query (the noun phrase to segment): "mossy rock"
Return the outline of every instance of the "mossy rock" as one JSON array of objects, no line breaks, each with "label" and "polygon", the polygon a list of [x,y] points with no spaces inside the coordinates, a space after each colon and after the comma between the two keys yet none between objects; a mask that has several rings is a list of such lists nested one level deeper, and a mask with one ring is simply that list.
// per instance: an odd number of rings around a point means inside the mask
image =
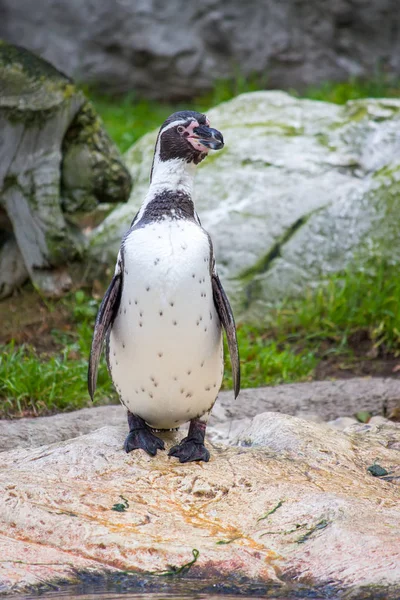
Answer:
[{"label": "mossy rock", "polygon": [[[76,225],[80,222],[73,215],[95,210],[99,202],[124,202],[129,196],[131,180],[117,149],[107,134],[93,107],[68,77],[40,58],[25,49],[0,41],[0,128],[2,132],[1,147],[3,159],[0,169],[0,204],[7,218],[7,231],[13,233],[18,251],[12,243],[14,257],[18,257],[18,279],[9,268],[0,275],[0,297],[9,294],[21,281],[22,266],[43,294],[58,295],[71,286],[67,265],[71,261],[78,261],[83,257],[87,243],[85,236]],[[4,260],[3,253],[9,252],[11,243],[0,245],[0,264],[14,264],[15,260]]]},{"label": "mossy rock", "polygon": [[[199,167],[195,182],[196,206],[203,225],[211,234],[220,275],[238,315],[259,321],[271,305],[286,297],[302,294],[306,287],[316,285],[328,275],[359,263],[361,268],[375,256],[400,263],[400,244],[398,234],[400,226],[400,164],[399,155],[400,100],[376,99],[352,101],[343,106],[323,102],[297,99],[281,91],[244,94],[209,111],[210,123],[224,134],[225,149],[207,158]],[[109,265],[113,264],[122,237],[146,193],[156,132],[143,136],[125,155],[135,184],[129,203],[115,210],[92,235],[90,253]]]}]

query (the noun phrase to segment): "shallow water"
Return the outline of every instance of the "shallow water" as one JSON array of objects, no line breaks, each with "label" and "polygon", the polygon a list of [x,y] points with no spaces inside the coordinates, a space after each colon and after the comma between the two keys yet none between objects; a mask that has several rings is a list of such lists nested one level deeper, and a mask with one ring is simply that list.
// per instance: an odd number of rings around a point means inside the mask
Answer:
[{"label": "shallow water", "polygon": [[[193,595],[181,595],[162,593],[133,594],[129,592],[125,593],[117,593],[101,590],[94,590],[90,593],[76,594],[71,590],[66,589],[42,594],[40,594],[40,598],[51,600],[59,599],[62,600],[312,600],[324,600],[320,597],[307,595],[308,596],[275,597],[260,595],[255,596],[229,595],[222,594],[212,595],[202,593]],[[38,594],[30,595],[25,595],[13,596],[13,600],[37,600]],[[330,598],[330,600],[335,600],[335,598]]]},{"label": "shallow water", "polygon": [[44,600],[160,600],[327,600],[339,600],[336,596],[330,593],[320,595],[316,590],[294,589],[288,596],[282,589],[282,595],[275,589],[269,589],[263,586],[252,586],[243,590],[237,587],[232,594],[224,585],[214,584],[204,586],[202,591],[196,592],[190,582],[186,587],[184,580],[165,586],[165,590],[149,591],[134,589],[128,584],[119,585],[114,583],[110,584],[98,583],[70,585],[54,585],[52,590],[47,585],[34,591],[23,594],[13,595],[11,600],[35,600],[39,597]]},{"label": "shallow water", "polygon": [[260,583],[254,583],[245,578],[240,577],[222,580],[218,578],[207,579],[186,577],[158,577],[128,573],[110,574],[93,574],[85,572],[77,573],[78,582],[74,584],[59,582],[55,584],[44,583],[28,592],[12,596],[12,600],[27,600],[41,598],[45,600],[179,600],[307,600],[339,600],[334,590],[329,586],[318,589],[300,584],[285,583],[283,587],[279,585]]},{"label": "shallow water", "polygon": [[[300,592],[295,592],[289,596],[273,596],[268,593],[253,594],[249,595],[235,594],[191,593],[187,594],[163,592],[137,593],[133,593],[128,590],[123,592],[104,589],[104,586],[91,586],[91,589],[84,591],[78,586],[73,586],[69,585],[64,587],[50,591],[23,594],[23,595],[12,596],[12,600],[35,600],[39,597],[45,600],[54,600],[58,599],[63,600],[325,600],[328,596],[320,596],[311,591],[306,593],[305,595]],[[330,595],[329,595],[330,600],[340,600]]]}]

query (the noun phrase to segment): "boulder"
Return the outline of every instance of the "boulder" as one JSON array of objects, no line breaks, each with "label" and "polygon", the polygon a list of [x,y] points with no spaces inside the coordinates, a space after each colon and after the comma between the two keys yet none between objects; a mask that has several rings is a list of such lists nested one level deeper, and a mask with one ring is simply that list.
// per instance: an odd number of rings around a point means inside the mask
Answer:
[{"label": "boulder", "polygon": [[[343,106],[295,98],[282,92],[255,92],[242,95],[209,111],[210,122],[223,132],[226,144],[223,150],[209,157],[199,165],[195,187],[196,204],[203,226],[211,234],[220,275],[238,314],[261,318],[270,304],[290,295],[301,294],[307,286],[318,284],[325,276],[355,264],[362,268],[383,257],[399,263],[400,168],[399,153],[400,100],[379,99],[352,101]],[[92,234],[91,254],[109,265],[114,264],[120,241],[147,190],[156,131],[140,139],[125,156],[134,182],[129,204],[115,210]]]},{"label": "boulder", "polygon": [[396,0],[332,0],[326,3],[315,0],[299,1],[263,0],[211,0],[201,3],[179,0],[139,2],[97,0],[92,3],[73,0],[62,2],[55,0],[1,0],[0,35],[16,44],[23,40],[25,46],[53,62],[60,69],[77,79],[114,91],[133,91],[160,99],[191,97],[202,94],[220,79],[257,76],[267,82],[269,86],[290,88],[358,76],[371,77],[379,67],[385,72],[400,74],[399,35],[400,17]]},{"label": "boulder", "polygon": [[[0,454],[0,591],[10,592],[57,583],[101,576],[116,584],[131,574],[133,586],[167,590],[177,576],[184,579],[185,589],[210,590],[217,586],[256,586],[261,596],[274,590],[280,598],[300,589],[326,597],[342,595],[347,598],[396,600],[400,592],[400,548],[398,543],[400,454],[400,424],[388,424],[372,427],[361,425],[343,433],[295,417],[274,413],[258,415],[238,440],[239,447],[213,446],[209,464],[181,464],[161,452],[153,459],[140,450],[128,455],[121,449],[126,427],[109,425],[75,439],[30,449],[17,449]],[[181,434],[163,433],[168,448]]]},{"label": "boulder", "polygon": [[108,203],[123,202],[130,194],[130,178],[117,149],[106,133],[92,106],[69,78],[45,61],[21,48],[0,41],[0,157],[0,298],[8,295],[28,277],[44,295],[59,295],[71,286],[71,278],[66,264],[81,257],[86,247],[86,237],[74,221],[74,215],[95,210],[99,202]]}]

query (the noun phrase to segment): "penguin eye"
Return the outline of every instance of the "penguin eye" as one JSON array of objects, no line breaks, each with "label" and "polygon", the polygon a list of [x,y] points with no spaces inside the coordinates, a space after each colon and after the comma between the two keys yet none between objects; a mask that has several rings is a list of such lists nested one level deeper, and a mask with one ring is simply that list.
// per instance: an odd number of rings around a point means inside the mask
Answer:
[{"label": "penguin eye", "polygon": [[182,133],[184,132],[185,128],[181,125],[180,124],[177,128],[177,132],[181,134]]}]

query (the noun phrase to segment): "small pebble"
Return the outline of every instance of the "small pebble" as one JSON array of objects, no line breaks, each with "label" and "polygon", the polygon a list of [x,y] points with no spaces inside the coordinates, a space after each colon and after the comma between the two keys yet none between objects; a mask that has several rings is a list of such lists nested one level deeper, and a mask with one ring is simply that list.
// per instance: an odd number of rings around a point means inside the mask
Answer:
[{"label": "small pebble", "polygon": [[375,477],[382,477],[388,475],[388,471],[382,467],[378,464],[374,464],[370,466],[367,469],[368,472]]}]

